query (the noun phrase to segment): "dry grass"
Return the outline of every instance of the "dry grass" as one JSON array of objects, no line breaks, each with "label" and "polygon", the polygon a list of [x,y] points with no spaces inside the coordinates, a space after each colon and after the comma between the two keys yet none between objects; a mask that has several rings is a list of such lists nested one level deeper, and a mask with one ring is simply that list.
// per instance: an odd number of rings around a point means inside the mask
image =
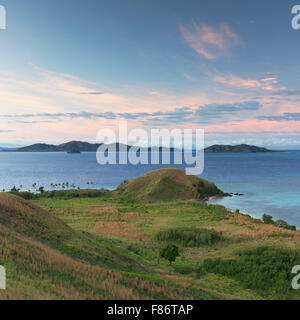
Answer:
[{"label": "dry grass", "polygon": [[229,224],[237,226],[241,226],[245,228],[233,228],[229,231],[230,230],[224,230],[224,232],[229,232],[233,235],[243,239],[267,239],[270,235],[277,234],[289,234],[291,239],[296,240],[300,240],[300,234],[298,231],[294,231],[281,228],[275,226],[270,224],[264,224],[246,216],[239,214],[234,214],[227,220],[221,221],[225,224]]},{"label": "dry grass", "polygon": [[7,290],[0,291],[0,299],[18,299],[22,300],[27,299],[91,299],[95,300],[100,299],[151,299],[155,298],[168,299],[192,299],[193,295],[183,287],[173,285],[163,280],[157,281],[140,276],[123,274],[97,266],[88,264],[77,260],[40,242],[20,234],[0,224],[0,262],[5,264],[7,272]]},{"label": "dry grass", "polygon": [[141,231],[137,229],[137,223],[133,223],[121,222],[114,221],[112,222],[98,222],[95,227],[94,229],[98,234],[103,235],[111,235],[119,237],[123,237],[127,238],[136,239],[144,238],[146,236]]},{"label": "dry grass", "polygon": [[116,215],[118,214],[118,210],[117,209],[113,207],[103,206],[91,206],[89,209],[88,214],[93,215]]}]

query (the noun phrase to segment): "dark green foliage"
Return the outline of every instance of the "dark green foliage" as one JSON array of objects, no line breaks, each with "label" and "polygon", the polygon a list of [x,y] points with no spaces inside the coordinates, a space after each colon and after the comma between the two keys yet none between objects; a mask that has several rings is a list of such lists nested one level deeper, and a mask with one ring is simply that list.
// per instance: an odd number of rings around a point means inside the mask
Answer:
[{"label": "dark green foliage", "polygon": [[245,288],[255,290],[264,297],[279,299],[285,299],[292,298],[295,293],[291,286],[292,275],[291,271],[294,265],[300,265],[300,253],[298,250],[272,247],[259,247],[252,249],[238,252],[238,258],[236,259],[225,260],[217,259],[206,259],[201,267],[207,272],[221,274],[238,280]]},{"label": "dark green foliage", "polygon": [[262,219],[265,224],[275,224],[275,222],[273,220],[272,216],[267,214],[263,214]]},{"label": "dark green foliage", "polygon": [[270,238],[291,238],[292,236],[291,234],[285,233],[273,233],[268,236]]},{"label": "dark green foliage", "polygon": [[19,192],[20,189],[18,187],[17,189],[15,185],[11,190],[11,192]]},{"label": "dark green foliage", "polygon": [[168,244],[168,245],[161,249],[160,254],[161,257],[164,258],[169,261],[170,264],[175,261],[178,256],[179,256],[179,252],[178,247],[172,244]]},{"label": "dark green foliage", "polygon": [[284,228],[290,230],[296,231],[296,226],[292,225],[290,225],[285,221],[281,219],[280,219],[276,221],[273,220],[272,216],[265,214],[264,214],[262,218],[263,222],[266,224],[273,224],[277,226],[277,227]]},{"label": "dark green foliage", "polygon": [[276,221],[275,224],[277,226],[281,228],[284,228],[290,230],[296,230],[296,226],[292,225],[289,225],[288,223],[281,219],[280,219]]},{"label": "dark green foliage", "polygon": [[197,185],[196,186],[198,193],[200,199],[203,199],[211,197],[217,195],[223,195],[223,192],[214,185],[209,186],[204,183],[203,181],[199,181]]},{"label": "dark green foliage", "polygon": [[43,186],[42,186],[41,187],[40,186],[38,190],[42,195],[45,191]]},{"label": "dark green foliage", "polygon": [[181,274],[185,275],[190,274],[194,272],[194,268],[192,266],[188,265],[179,265],[174,267],[175,271]]},{"label": "dark green foliage", "polygon": [[10,193],[21,197],[27,200],[45,198],[60,198],[64,199],[81,198],[85,198],[100,197],[109,192],[105,190],[87,189],[76,189],[74,190],[60,190],[44,191],[38,190],[41,192],[40,194],[28,192],[24,192],[12,191]]},{"label": "dark green foliage", "polygon": [[174,229],[170,229],[165,231],[161,231],[156,235],[156,239],[160,241],[173,241],[185,247],[198,247],[202,245],[211,245],[220,241],[223,240],[222,235],[214,230],[203,229],[195,228],[178,228]]}]

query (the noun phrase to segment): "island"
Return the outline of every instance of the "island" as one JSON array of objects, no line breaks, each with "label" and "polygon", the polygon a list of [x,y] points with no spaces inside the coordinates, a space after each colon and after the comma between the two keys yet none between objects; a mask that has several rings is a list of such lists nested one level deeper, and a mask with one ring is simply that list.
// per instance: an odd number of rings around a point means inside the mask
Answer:
[{"label": "island", "polygon": [[[6,152],[59,152],[75,153],[88,152],[96,152],[101,145],[104,145],[101,143],[91,143],[79,141],[72,141],[57,145],[41,143],[37,143],[32,145],[19,148],[11,150],[0,150]],[[241,153],[278,152],[261,147],[251,145],[243,144],[238,145],[215,145],[205,148],[205,153]],[[178,151],[178,149],[162,147],[152,147],[146,148],[135,146],[133,150],[144,152],[150,151],[159,152]],[[115,143],[115,149],[118,153],[121,149],[129,151],[132,147],[132,146],[119,143]]]},{"label": "island", "polygon": [[250,145],[245,144],[242,144],[238,145],[214,145],[207,148],[205,150],[206,153],[260,153],[275,152],[277,151],[266,149],[266,148]]}]

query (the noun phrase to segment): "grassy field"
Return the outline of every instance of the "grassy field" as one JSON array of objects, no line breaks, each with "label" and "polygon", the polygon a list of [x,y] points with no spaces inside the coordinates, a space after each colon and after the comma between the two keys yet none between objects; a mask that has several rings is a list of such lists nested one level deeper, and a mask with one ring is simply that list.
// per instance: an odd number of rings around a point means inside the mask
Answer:
[{"label": "grassy field", "polygon": [[[102,194],[96,197],[42,197],[28,201],[15,196],[2,193],[0,197],[0,263],[7,268],[7,291],[0,291],[0,299],[16,298],[65,299],[263,299],[299,299],[299,292],[291,289],[292,267],[300,262],[299,246],[300,242],[300,232],[277,227],[239,213],[233,213],[220,206],[208,205],[196,199],[145,202],[141,199],[135,201],[125,193],[114,192]],[[178,245],[180,255],[171,266],[168,261],[159,257],[160,250],[169,242]]]}]

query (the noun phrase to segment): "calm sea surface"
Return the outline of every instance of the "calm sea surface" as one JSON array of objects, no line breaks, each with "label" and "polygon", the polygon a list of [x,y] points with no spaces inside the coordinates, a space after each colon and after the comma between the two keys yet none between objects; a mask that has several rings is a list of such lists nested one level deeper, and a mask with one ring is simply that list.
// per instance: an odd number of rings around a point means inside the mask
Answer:
[{"label": "calm sea surface", "polygon": [[[243,193],[244,196],[229,197],[213,201],[234,210],[238,208],[243,212],[259,217],[264,213],[270,214],[277,219],[281,218],[300,228],[300,151],[279,152],[281,153],[226,154],[205,154],[205,169],[201,177],[215,182],[224,192]],[[33,183],[51,190],[50,183],[56,184],[65,182],[74,183],[76,187],[87,188],[102,188],[113,189],[125,180],[131,179],[152,170],[164,167],[170,167],[185,168],[181,166],[143,165],[138,166],[126,165],[113,165],[101,166],[97,163],[95,153],[70,154],[64,153],[30,153],[0,152],[0,189],[10,190],[14,186],[22,186],[22,190],[33,190],[32,185]],[[92,186],[86,182],[93,182]]]}]

